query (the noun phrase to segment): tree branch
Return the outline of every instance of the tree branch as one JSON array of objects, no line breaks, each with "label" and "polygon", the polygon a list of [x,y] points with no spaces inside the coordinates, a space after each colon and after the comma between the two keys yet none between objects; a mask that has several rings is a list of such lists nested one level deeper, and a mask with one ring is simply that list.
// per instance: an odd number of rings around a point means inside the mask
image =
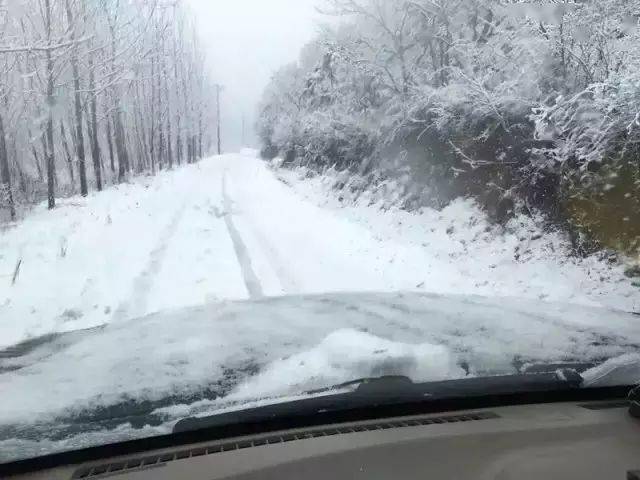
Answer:
[{"label": "tree branch", "polygon": [[83,43],[93,38],[93,34],[79,39],[61,43],[48,45],[38,45],[14,47],[4,46],[0,46],[0,54],[12,53],[35,52],[43,52],[52,51],[73,46],[78,44]]}]

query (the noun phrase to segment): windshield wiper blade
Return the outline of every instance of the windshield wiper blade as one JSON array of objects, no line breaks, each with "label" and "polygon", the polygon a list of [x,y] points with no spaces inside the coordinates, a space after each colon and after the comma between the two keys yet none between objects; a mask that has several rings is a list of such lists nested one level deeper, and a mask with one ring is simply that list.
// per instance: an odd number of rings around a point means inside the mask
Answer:
[{"label": "windshield wiper blade", "polygon": [[[423,397],[443,399],[454,397],[469,396],[476,396],[486,394],[496,395],[523,392],[532,392],[551,391],[559,389],[578,388],[582,385],[583,379],[574,369],[560,369],[553,372],[549,372],[494,376],[490,377],[475,377],[467,378],[461,381],[451,380],[415,385],[414,390],[422,390]],[[362,384],[363,391],[375,389],[374,385]]]},{"label": "windshield wiper blade", "polygon": [[411,379],[405,376],[387,375],[389,376],[371,377],[365,377],[353,380],[328,387],[310,390],[303,392],[306,395],[314,395],[333,392],[338,393],[349,393],[347,392],[341,392],[352,387],[354,392],[364,384],[376,383],[378,385],[384,385],[385,389],[389,389],[394,387],[404,389],[410,385],[414,385]]},{"label": "windshield wiper blade", "polygon": [[410,378],[399,376],[389,376],[356,380],[325,389],[306,392],[308,394],[326,393],[356,385],[355,391],[337,393],[223,413],[205,417],[191,417],[180,420],[174,427],[173,433],[243,424],[252,424],[286,418],[315,416],[332,412],[344,412],[356,409],[370,409],[378,407],[473,398],[524,393],[536,393],[563,390],[579,389],[584,379],[574,370],[566,369],[553,372],[507,375],[487,377],[478,377],[422,383],[413,383]]}]

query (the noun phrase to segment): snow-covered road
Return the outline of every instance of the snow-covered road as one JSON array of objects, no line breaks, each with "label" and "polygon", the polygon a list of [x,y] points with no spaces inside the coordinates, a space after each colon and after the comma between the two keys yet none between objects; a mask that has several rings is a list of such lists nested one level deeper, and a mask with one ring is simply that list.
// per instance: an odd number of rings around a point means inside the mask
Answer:
[{"label": "snow-covered road", "polygon": [[418,216],[397,210],[383,212],[364,203],[339,209],[318,178],[301,180],[294,172],[275,172],[249,152],[214,157],[199,163],[88,196],[66,199],[54,213],[39,207],[20,224],[0,234],[0,348],[42,335],[85,328],[136,318],[152,312],[215,301],[310,293],[415,290],[432,292],[524,297],[638,310],[640,291],[623,276],[620,268],[592,258],[580,262],[567,257],[560,237],[553,235],[539,236],[526,222],[498,235],[468,201],[456,202],[441,212],[425,211]]}]

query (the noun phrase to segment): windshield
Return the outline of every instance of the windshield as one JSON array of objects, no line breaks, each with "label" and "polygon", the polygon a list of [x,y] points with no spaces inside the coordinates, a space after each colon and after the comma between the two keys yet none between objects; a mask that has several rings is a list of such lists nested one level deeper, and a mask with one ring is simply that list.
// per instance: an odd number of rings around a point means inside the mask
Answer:
[{"label": "windshield", "polygon": [[[127,440],[169,434],[179,420],[271,404],[353,390],[352,380],[396,375],[417,383],[474,380],[473,391],[491,394],[496,384],[483,378],[571,370],[581,387],[636,384],[640,375],[640,0],[549,1],[441,0],[0,0],[0,463]],[[391,395],[398,381],[379,386]],[[508,384],[526,393],[528,382]]]}]

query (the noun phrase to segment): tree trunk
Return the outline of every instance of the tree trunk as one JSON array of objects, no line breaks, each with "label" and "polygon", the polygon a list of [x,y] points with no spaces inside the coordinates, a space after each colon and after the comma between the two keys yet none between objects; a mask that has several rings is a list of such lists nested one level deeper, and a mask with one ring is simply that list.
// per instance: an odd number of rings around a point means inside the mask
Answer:
[{"label": "tree trunk", "polygon": [[8,154],[6,146],[6,142],[3,118],[0,113],[0,179],[2,183],[2,192],[6,197],[6,202],[7,200],[11,221],[16,220],[16,213],[12,188]]},{"label": "tree trunk", "polygon": [[[161,99],[162,97],[162,85],[161,81],[162,77],[162,69],[161,64],[158,64],[157,73],[156,98],[157,102],[158,128],[158,169],[160,170],[164,168],[164,132],[163,128],[164,121],[163,108]],[[162,51],[160,51],[160,55],[162,55]]]},{"label": "tree trunk", "polygon": [[[126,140],[122,119],[121,102],[119,96],[120,92],[116,84],[113,88],[113,96],[114,106],[113,119],[115,134],[115,143],[118,160],[118,181],[123,182],[130,167],[129,162]],[[111,38],[111,66],[112,72],[116,72],[116,58],[117,52],[115,26],[111,24],[110,28]]]},{"label": "tree trunk", "polygon": [[221,121],[220,114],[221,116],[220,99],[220,90],[221,88],[219,84],[216,87],[216,117],[217,139],[217,152],[220,156],[222,152],[221,147]]},{"label": "tree trunk", "polygon": [[203,154],[203,129],[202,116],[202,112],[200,112],[199,120],[198,143],[198,158],[202,160]]},{"label": "tree trunk", "polygon": [[90,139],[92,154],[92,158],[96,183],[96,187],[98,191],[102,191],[102,177],[100,159],[100,155],[98,139],[97,108],[97,94],[95,91],[95,79],[94,64],[92,56],[88,55],[89,81],[89,88],[91,99],[89,104],[91,121]]},{"label": "tree trunk", "polygon": [[137,173],[141,173],[145,170],[146,166],[146,148],[145,143],[143,139],[144,135],[144,128],[140,126],[140,122],[136,118],[135,125],[135,135],[137,140],[138,152],[138,156],[139,160],[135,170]]},{"label": "tree trunk", "polygon": [[116,100],[115,105],[114,120],[116,149],[118,157],[118,181],[122,183],[125,179],[126,173],[129,169],[128,158],[128,154],[126,146],[126,141],[124,129],[122,124],[119,100]]},{"label": "tree trunk", "polygon": [[26,198],[28,194],[27,183],[24,172],[23,171],[20,166],[20,164],[16,161],[14,161],[14,165],[19,177],[20,189],[23,194],[23,197]]},{"label": "tree trunk", "polygon": [[105,120],[106,122],[106,131],[108,146],[109,157],[110,163],[110,167],[112,174],[115,174],[115,164],[113,144],[112,133],[111,122],[108,116]]},{"label": "tree trunk", "polygon": [[187,163],[192,163],[192,153],[190,141],[189,136],[190,125],[189,104],[189,100],[187,82],[187,69],[185,66],[182,73],[182,91],[183,95],[184,115],[185,119],[184,136],[184,144],[187,148]]},{"label": "tree trunk", "polygon": [[173,49],[174,81],[174,86],[176,90],[175,100],[176,100],[175,108],[176,116],[176,162],[179,166],[182,161],[182,153],[181,130],[181,120],[178,90],[179,75],[178,72],[179,57],[178,52],[175,31],[172,36],[173,38]]},{"label": "tree trunk", "polygon": [[135,86],[133,99],[134,105],[134,111],[138,113],[134,117],[135,138],[137,138],[138,152],[138,162],[135,169],[137,173],[143,173],[148,167],[149,163],[148,159],[149,151],[147,146],[145,120],[143,112],[144,98],[143,94],[141,98],[141,85],[145,82],[138,77],[135,79]]},{"label": "tree trunk", "polygon": [[164,39],[161,43],[162,53],[162,79],[164,82],[164,97],[166,104],[165,112],[166,122],[163,121],[163,126],[166,123],[166,142],[163,147],[163,156],[166,160],[167,168],[171,169],[173,165],[172,131],[171,130],[172,126],[171,117],[171,98],[169,84],[169,77],[166,57],[165,53],[165,44]]},{"label": "tree trunk", "polygon": [[60,130],[62,142],[67,162],[70,180],[73,190],[75,187],[75,181],[74,176],[73,161],[66,135],[65,126],[64,128],[64,123],[61,119],[60,124]]},{"label": "tree trunk", "polygon": [[[78,64],[78,44],[72,49],[71,61],[73,81],[74,95],[75,125],[75,142],[78,170],[80,185],[80,191],[82,196],[87,196],[88,192],[85,157],[83,129],[82,126],[82,109],[80,93],[80,80]],[[76,34],[74,19],[69,0],[66,0],[66,11],[68,24],[71,29],[71,39],[75,40]]]},{"label": "tree trunk", "polygon": [[[48,209],[53,209],[55,206],[55,162],[54,143],[53,120],[53,110],[55,102],[54,97],[54,78],[52,53],[49,48],[46,52],[47,86],[47,115],[46,138],[47,143],[46,160]],[[50,0],[45,0],[45,16],[47,39],[47,43],[51,45],[51,34],[52,30],[51,15],[51,5]]]},{"label": "tree trunk", "polygon": [[166,98],[168,99],[167,110],[167,159],[168,167],[170,170],[173,166],[173,160],[172,133],[172,129],[170,101],[170,93],[167,80],[166,89]]},{"label": "tree trunk", "polygon": [[150,153],[149,148],[149,144],[147,138],[147,133],[143,119],[142,108],[142,103],[140,103],[139,127],[141,140],[143,151],[141,157],[141,162],[140,171],[149,169],[150,161],[149,157]]},{"label": "tree trunk", "polygon": [[[31,141],[31,148],[35,163],[39,181],[42,182],[44,181],[44,177],[37,150],[36,146]],[[28,135],[30,139],[34,139],[33,138],[31,130],[28,130]]]},{"label": "tree trunk", "polygon": [[161,170],[164,168],[164,134],[162,122],[163,122],[161,117],[160,122],[159,129],[158,152],[158,169]]},{"label": "tree trunk", "polygon": [[172,129],[171,122],[171,118],[169,114],[168,116],[167,133],[167,150],[168,168],[173,168],[173,151],[172,142],[171,127]]},{"label": "tree trunk", "polygon": [[155,153],[155,127],[156,121],[155,116],[155,78],[154,80],[155,72],[155,60],[152,55],[151,62],[151,79],[150,81],[151,85],[150,108],[150,131],[149,135],[150,141],[150,153],[151,171],[153,175],[155,172],[155,166],[156,162]]}]

